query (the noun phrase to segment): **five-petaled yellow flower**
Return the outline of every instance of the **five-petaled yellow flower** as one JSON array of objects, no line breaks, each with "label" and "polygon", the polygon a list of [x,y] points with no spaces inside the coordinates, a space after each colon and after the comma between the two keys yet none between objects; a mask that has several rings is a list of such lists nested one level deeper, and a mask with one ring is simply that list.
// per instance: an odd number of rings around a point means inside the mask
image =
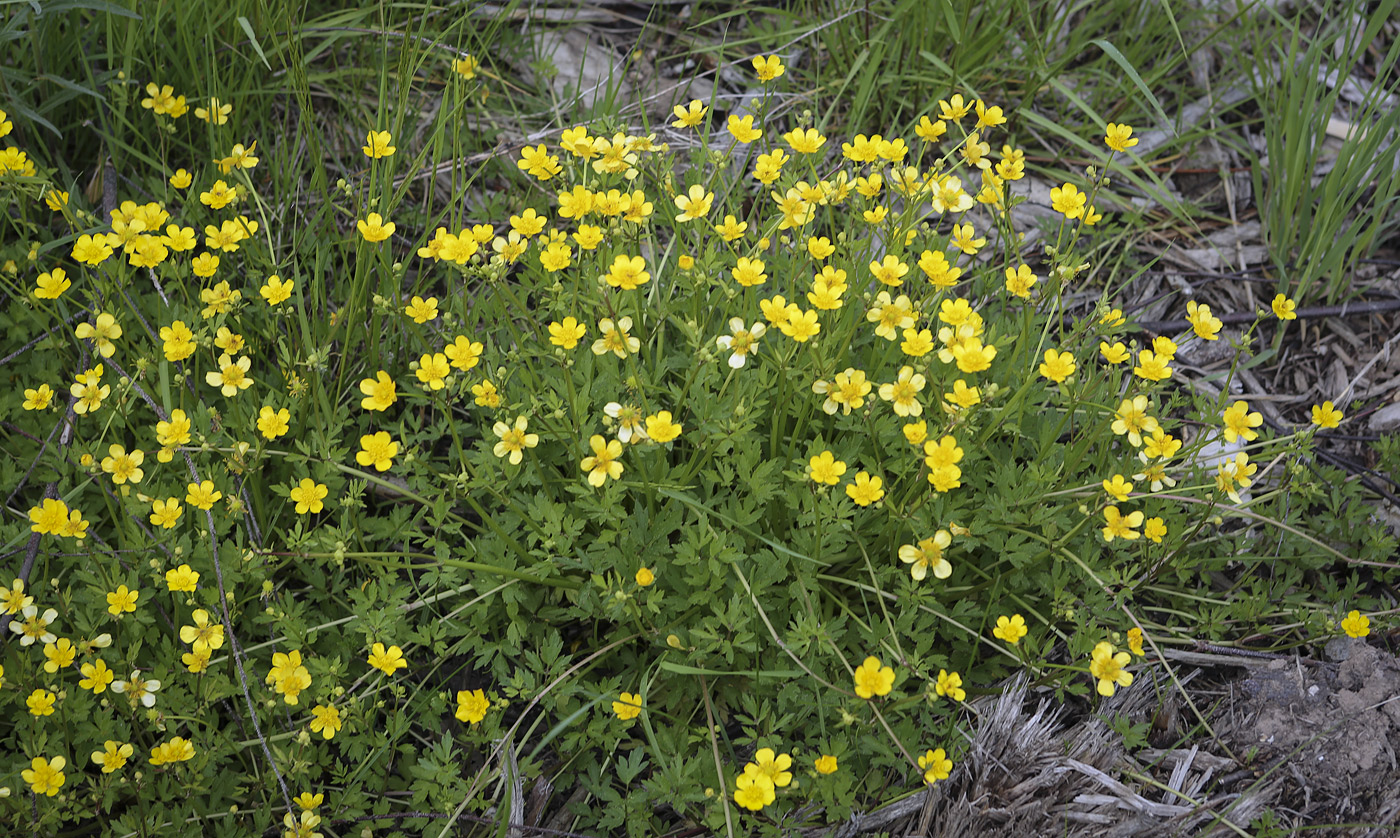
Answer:
[{"label": "five-petaled yellow flower", "polygon": [[1341,626],[1347,635],[1352,638],[1363,638],[1369,635],[1370,631],[1369,627],[1370,621],[1366,616],[1360,614],[1358,610],[1351,610],[1341,622]]},{"label": "five-petaled yellow flower", "polygon": [[1132,659],[1128,652],[1114,652],[1113,646],[1106,642],[1100,642],[1095,647],[1091,655],[1090,672],[1097,681],[1097,692],[1106,697],[1113,696],[1116,686],[1127,687],[1133,683],[1134,676],[1123,669]]},{"label": "five-petaled yellow flower", "polygon": [[873,656],[868,656],[854,672],[854,685],[857,696],[863,699],[870,699],[876,696],[888,695],[891,691],[895,678],[894,670],[890,667],[882,665],[880,660]]},{"label": "five-petaled yellow flower", "polygon": [[836,460],[832,452],[828,450],[809,458],[809,476],[812,481],[820,485],[836,485],[846,470],[846,464],[842,461]]},{"label": "five-petaled yellow flower", "polygon": [[620,479],[624,467],[620,460],[623,448],[621,442],[616,439],[609,441],[599,434],[593,434],[588,442],[593,453],[581,460],[581,468],[588,474],[587,479],[591,486],[601,487],[609,477],[615,480]]},{"label": "five-petaled yellow flower", "polygon": [[499,439],[492,450],[496,457],[508,458],[511,465],[517,465],[521,462],[524,449],[537,447],[539,440],[538,434],[527,433],[528,419],[522,415],[517,415],[513,426],[498,420],[493,427],[493,432]]},{"label": "five-petaled yellow flower", "polygon": [[364,154],[373,159],[377,159],[393,155],[397,149],[393,145],[390,131],[370,131],[367,135],[367,144],[361,148]]},{"label": "five-petaled yellow flower", "polygon": [[385,222],[381,215],[376,212],[370,212],[365,220],[357,220],[357,228],[362,237],[367,241],[373,243],[381,242],[390,238],[397,228],[395,222]]},{"label": "five-petaled yellow flower", "polygon": [[1012,644],[1017,644],[1029,632],[1024,619],[1019,613],[1008,617],[1004,615],[998,617],[992,633],[997,638]]},{"label": "five-petaled yellow flower", "polygon": [[1332,401],[1325,401],[1320,405],[1314,405],[1311,409],[1312,423],[1323,429],[1333,429],[1338,427],[1344,418],[1342,412],[1335,407]]},{"label": "five-petaled yellow flower", "polygon": [[292,488],[289,494],[290,499],[295,503],[295,510],[297,514],[311,514],[321,512],[324,507],[323,499],[328,495],[328,487],[309,478],[303,478],[298,485]]},{"label": "five-petaled yellow flower", "polygon": [[407,663],[402,651],[399,646],[393,645],[387,648],[382,642],[375,642],[366,661],[370,666],[381,671],[385,674],[391,676],[399,669],[407,669]]}]

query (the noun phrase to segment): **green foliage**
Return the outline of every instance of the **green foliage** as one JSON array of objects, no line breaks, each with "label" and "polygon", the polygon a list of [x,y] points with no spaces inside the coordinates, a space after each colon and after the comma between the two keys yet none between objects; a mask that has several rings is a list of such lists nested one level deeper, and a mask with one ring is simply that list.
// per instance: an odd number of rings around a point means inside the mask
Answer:
[{"label": "green foliage", "polygon": [[[1279,291],[1306,300],[1340,301],[1355,291],[1350,280],[1359,259],[1370,257],[1387,234],[1396,230],[1395,202],[1400,189],[1400,110],[1392,104],[1394,84],[1383,83],[1400,71],[1400,41],[1392,39],[1387,48],[1378,39],[1382,25],[1395,16],[1395,2],[1386,2],[1371,11],[1354,2],[1338,2],[1316,11],[1320,18],[1310,38],[1303,35],[1304,15],[1301,11],[1280,27],[1286,35],[1274,36],[1272,30],[1255,27],[1252,53],[1259,62],[1252,75],[1262,119],[1265,155],[1254,155],[1252,171],[1260,206],[1263,233],[1281,277]],[[1370,79],[1344,107],[1341,148],[1333,150],[1325,145],[1347,86],[1355,86],[1350,77],[1360,61],[1374,53],[1377,60],[1365,73]]]},{"label": "green foliage", "polygon": [[[0,469],[12,493],[0,537],[24,580],[0,601],[18,625],[2,654],[0,746],[11,756],[0,816],[11,829],[52,833],[99,816],[115,835],[345,831],[353,824],[436,835],[447,815],[499,820],[520,788],[548,778],[584,832],[653,835],[682,821],[712,831],[776,831],[780,818],[839,819],[942,777],[939,747],[960,761],[965,699],[1017,670],[1085,701],[1121,680],[1103,649],[1161,645],[1233,638],[1270,626],[1304,639],[1335,633],[1336,605],[1360,602],[1362,582],[1318,572],[1394,549],[1393,539],[1368,522],[1360,487],[1306,461],[1315,429],[1258,430],[1257,413],[1172,389],[1171,356],[1209,327],[1209,315],[1149,345],[1105,299],[1076,309],[1066,295],[1096,266],[1095,205],[1133,162],[1096,144],[1094,167],[1063,186],[1043,254],[1020,253],[1011,220],[1020,202],[967,151],[976,111],[893,142],[899,123],[860,127],[887,135],[863,162],[852,129],[808,155],[784,131],[818,128],[815,113],[779,114],[780,75],[753,106],[763,138],[742,144],[716,112],[694,128],[646,134],[610,115],[492,159],[466,121],[496,118],[488,103],[515,90],[489,59],[505,29],[414,19],[404,38],[366,33],[369,12],[331,12],[308,23],[236,3],[222,12],[63,18],[64,25],[125,32],[119,69],[87,77],[112,120],[74,140],[76,110],[15,107],[0,186],[9,202],[1,250],[10,427]],[[70,154],[95,142],[112,156],[99,187],[84,196]],[[1025,170],[1011,147],[991,152],[989,171],[1014,181]],[[1225,426],[1241,440],[1225,466],[1203,455]],[[753,167],[782,147],[790,158],[760,184]],[[111,668],[124,691],[91,687],[96,660]],[[195,119],[217,99],[233,106],[225,124]],[[982,141],[1014,145],[989,111]],[[997,618],[1021,614],[1030,634],[1006,636]],[[950,84],[923,113],[957,109]],[[452,67],[466,52],[486,59],[469,77]],[[66,144],[46,149],[44,113]],[[59,756],[65,784],[46,795]],[[607,343],[615,326],[637,342]],[[237,196],[220,206],[216,180]],[[53,294],[60,267],[73,285]]]}]

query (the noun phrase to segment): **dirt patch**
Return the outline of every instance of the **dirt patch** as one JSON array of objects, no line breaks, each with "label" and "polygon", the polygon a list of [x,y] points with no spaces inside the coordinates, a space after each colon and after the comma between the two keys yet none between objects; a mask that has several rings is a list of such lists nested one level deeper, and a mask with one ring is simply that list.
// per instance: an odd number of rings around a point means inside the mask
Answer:
[{"label": "dirt patch", "polygon": [[1259,667],[1234,684],[1235,700],[1226,704],[1218,714],[1217,733],[1261,777],[1268,773],[1285,781],[1275,804],[1307,824],[1393,822],[1400,805],[1400,660],[1360,640],[1340,640],[1328,645],[1328,655],[1338,662],[1304,662],[1298,659],[1276,660]]}]

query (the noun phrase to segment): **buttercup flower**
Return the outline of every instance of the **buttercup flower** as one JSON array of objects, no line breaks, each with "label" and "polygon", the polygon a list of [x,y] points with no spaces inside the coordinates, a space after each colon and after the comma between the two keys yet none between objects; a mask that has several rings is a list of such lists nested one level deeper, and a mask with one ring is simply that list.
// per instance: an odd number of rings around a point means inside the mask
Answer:
[{"label": "buttercup flower", "polygon": [[551,344],[558,346],[565,350],[571,350],[576,347],[579,341],[584,335],[587,328],[581,324],[572,316],[568,316],[561,322],[557,321],[549,323],[548,328]]},{"label": "buttercup flower", "polygon": [[436,297],[423,298],[415,295],[404,309],[406,315],[413,319],[415,323],[422,324],[434,320],[438,317],[438,301]]},{"label": "buttercup flower", "polygon": [[165,579],[169,592],[193,592],[196,588],[200,575],[187,564],[183,564],[176,568],[165,572]]},{"label": "buttercup flower", "polygon": [[635,574],[634,579],[639,587],[650,587],[655,581],[655,575],[653,571],[646,567],[641,567]]},{"label": "buttercup flower", "polygon": [[719,349],[731,351],[727,364],[734,369],[741,369],[745,364],[749,354],[755,350],[759,340],[767,330],[767,325],[756,321],[751,328],[746,329],[743,318],[735,317],[729,320],[731,335],[718,336],[716,343]]},{"label": "buttercup flower", "polygon": [[646,436],[658,443],[670,442],[679,436],[682,431],[681,424],[673,421],[673,417],[671,411],[663,410],[646,418]]},{"label": "buttercup flower", "polygon": [[923,755],[918,758],[918,766],[925,771],[923,778],[930,786],[942,779],[947,779],[951,772],[954,763],[946,757],[945,749],[940,749],[929,750]]},{"label": "buttercup flower", "polygon": [[1135,528],[1142,526],[1145,514],[1140,511],[1134,511],[1126,515],[1122,515],[1116,506],[1110,505],[1104,509],[1103,514],[1105,522],[1102,532],[1105,542],[1111,542],[1116,538],[1131,540],[1137,539],[1140,535]]},{"label": "buttercup flower", "polygon": [[777,55],[769,56],[755,56],[752,60],[752,64],[760,81],[764,83],[771,81],[783,75],[786,69]]},{"label": "buttercup flower", "polygon": [[1344,417],[1341,411],[1335,408],[1332,401],[1325,401],[1320,405],[1314,405],[1311,409],[1312,423],[1323,429],[1333,429],[1339,426]]},{"label": "buttercup flower", "polygon": [[1091,655],[1090,672],[1097,681],[1097,692],[1106,697],[1113,696],[1116,686],[1127,687],[1133,683],[1134,676],[1122,669],[1132,660],[1128,652],[1114,652],[1112,645],[1106,642],[1100,642],[1095,647]]},{"label": "buttercup flower", "polygon": [[373,434],[362,435],[360,439],[361,449],[356,455],[356,462],[363,467],[373,466],[377,471],[383,472],[392,467],[392,461],[399,451],[399,445],[387,432],[381,431]]},{"label": "buttercup flower", "polygon": [[329,740],[342,728],[342,720],[338,708],[328,705],[317,705],[311,709],[313,718],[309,725],[312,734],[321,733],[324,739]]},{"label": "buttercup flower", "polygon": [[365,397],[361,402],[362,409],[374,411],[385,411],[397,400],[395,384],[385,371],[380,370],[374,378],[366,378],[360,382],[360,389]]},{"label": "buttercup flower", "polygon": [[121,585],[114,591],[107,593],[106,598],[108,605],[108,612],[112,615],[120,618],[123,613],[133,613],[136,609],[136,605],[139,595],[138,591],[131,590],[125,585]]},{"label": "buttercup flower", "polygon": [[951,565],[944,556],[944,550],[951,545],[951,534],[946,530],[939,529],[931,538],[922,539],[915,545],[905,544],[898,549],[898,557],[904,563],[911,565],[911,577],[916,581],[922,581],[931,570],[937,579],[946,579],[951,575],[952,569]]},{"label": "buttercup flower", "polygon": [[21,775],[24,782],[28,783],[32,792],[37,795],[55,796],[65,783],[66,779],[63,769],[67,766],[65,758],[61,756],[55,756],[50,760],[44,757],[36,757],[31,760],[30,768],[22,770]]},{"label": "buttercup flower", "polygon": [[642,708],[642,700],[640,695],[626,692],[620,693],[620,700],[612,701],[612,710],[619,719],[626,721],[633,719],[640,715]]},{"label": "buttercup flower", "polygon": [[1108,123],[1106,127],[1106,135],[1104,139],[1105,144],[1115,152],[1126,152],[1128,148],[1138,145],[1139,140],[1131,137],[1133,128],[1125,124]]},{"label": "buttercup flower", "polygon": [[399,669],[407,669],[407,662],[399,646],[393,645],[387,648],[383,643],[375,642],[366,662],[373,668],[378,669],[386,675],[392,676]]},{"label": "buttercup flower", "polygon": [[1271,308],[1276,317],[1281,320],[1291,320],[1296,319],[1296,302],[1280,292],[1271,302]]},{"label": "buttercup flower", "polygon": [[57,638],[51,629],[58,616],[56,610],[52,608],[46,609],[41,615],[37,606],[31,604],[23,607],[19,613],[19,618],[8,623],[10,630],[20,635],[20,646],[32,646],[36,641],[46,644],[54,643]]},{"label": "buttercup flower", "polygon": [[1258,433],[1252,429],[1258,427],[1263,424],[1263,416],[1258,412],[1249,413],[1248,403],[1242,400],[1237,400],[1223,412],[1223,436],[1227,442],[1234,442],[1240,438],[1250,442],[1258,437]]},{"label": "buttercup flower", "polygon": [[1039,367],[1040,374],[1046,378],[1057,383],[1063,383],[1075,370],[1076,366],[1072,355],[1068,352],[1059,352],[1053,349],[1047,349],[1044,354],[1044,361]]},{"label": "buttercup flower", "polygon": [[1078,191],[1077,187],[1070,183],[1066,183],[1061,187],[1053,187],[1051,191],[1052,208],[1056,211],[1062,213],[1066,218],[1072,220],[1082,218],[1087,200],[1087,195]]},{"label": "buttercup flower", "polygon": [[834,773],[839,769],[836,756],[822,754],[815,762],[814,766],[818,773],[824,775],[828,775]]},{"label": "buttercup flower", "polygon": [[880,660],[873,656],[868,656],[854,672],[854,682],[856,695],[863,699],[871,699],[876,696],[888,695],[891,691],[895,678],[894,670],[890,667],[882,665]]},{"label": "buttercup flower", "polygon": [[90,690],[96,695],[106,691],[113,682],[114,678],[114,673],[102,659],[98,659],[93,663],[84,663],[80,665],[79,670],[82,677],[79,683],[80,688]]},{"label": "buttercup flower", "polygon": [[527,433],[528,421],[527,417],[519,415],[512,426],[498,420],[493,427],[493,432],[499,439],[492,450],[496,457],[508,458],[511,465],[517,465],[522,461],[524,449],[537,447],[540,437],[533,433]]},{"label": "buttercup flower", "polygon": [[1008,617],[1004,615],[998,617],[992,633],[997,638],[1012,644],[1017,644],[1028,632],[1024,619],[1019,613]]},{"label": "buttercup flower", "polygon": [[882,480],[879,476],[872,477],[865,471],[859,471],[856,476],[854,482],[846,486],[846,494],[859,506],[865,507],[877,502],[883,498],[885,493],[882,487]]},{"label": "buttercup flower", "polygon": [[386,222],[378,212],[370,212],[366,219],[358,220],[356,226],[362,237],[368,242],[375,243],[384,241],[391,237],[397,228],[394,222]]},{"label": "buttercup flower", "polygon": [[629,335],[633,320],[627,315],[614,322],[611,318],[603,318],[599,323],[599,330],[603,335],[592,344],[592,350],[595,355],[601,355],[611,352],[622,360],[630,353],[634,354],[640,350],[640,340]]},{"label": "buttercup flower", "polygon": [[694,128],[701,122],[708,111],[708,107],[703,104],[699,99],[690,101],[686,106],[678,105],[674,106],[672,112],[677,121],[671,123],[673,128]]},{"label": "buttercup flower", "polygon": [[459,721],[473,725],[483,720],[490,705],[488,700],[481,689],[471,690],[465,690],[456,692],[456,710],[454,714]]},{"label": "buttercup flower", "polygon": [[581,461],[581,469],[588,473],[588,482],[595,487],[601,487],[609,477],[615,480],[620,479],[624,467],[620,460],[623,443],[617,440],[606,441],[601,435],[593,434],[588,442],[593,453]]},{"label": "buttercup flower", "polygon": [[776,800],[775,789],[771,780],[763,774],[746,772],[736,777],[735,784],[734,799],[736,804],[752,811],[758,811]]},{"label": "buttercup flower", "polygon": [[217,650],[221,648],[224,642],[224,626],[220,622],[211,620],[209,612],[203,609],[195,609],[191,615],[192,625],[182,626],[179,633],[181,642],[191,645],[195,649],[203,648],[213,650]]},{"label": "buttercup flower", "polygon": [[1341,626],[1347,635],[1352,638],[1362,638],[1369,635],[1369,618],[1360,614],[1358,610],[1351,610],[1341,622]]},{"label": "buttercup flower", "polygon": [[114,692],[128,695],[134,705],[138,703],[148,708],[153,707],[156,699],[154,694],[161,686],[161,681],[154,679],[144,679],[140,677],[139,671],[133,670],[129,679],[124,681],[116,681],[112,683],[110,688]]},{"label": "buttercup flower", "polygon": [[303,478],[298,485],[291,489],[289,497],[295,504],[295,512],[302,515],[321,512],[324,507],[323,499],[328,495],[328,487],[309,478]]},{"label": "buttercup flower", "polygon": [[710,211],[714,197],[714,192],[708,192],[704,186],[700,184],[691,185],[687,192],[676,196],[674,202],[677,208],[681,211],[676,217],[676,221],[685,222],[703,218]]},{"label": "buttercup flower", "polygon": [[936,695],[958,702],[965,700],[966,694],[962,686],[962,680],[959,673],[950,673],[940,668],[934,686]]},{"label": "buttercup flower", "polygon": [[367,135],[366,145],[362,147],[363,154],[372,159],[378,159],[393,155],[397,148],[391,145],[392,139],[390,131],[375,131],[371,130]]},{"label": "buttercup flower", "polygon": [[809,459],[809,476],[811,480],[819,485],[836,485],[846,470],[846,464],[840,460],[836,460],[831,451],[827,450]]},{"label": "buttercup flower", "polygon": [[111,774],[123,768],[134,752],[134,746],[129,743],[122,743],[112,740],[106,740],[102,751],[94,751],[91,755],[92,762],[101,768],[102,773]]},{"label": "buttercup flower", "polygon": [[198,483],[187,483],[187,494],[184,500],[191,505],[206,511],[212,508],[213,504],[223,497],[222,492],[216,489],[214,483],[208,479]]}]

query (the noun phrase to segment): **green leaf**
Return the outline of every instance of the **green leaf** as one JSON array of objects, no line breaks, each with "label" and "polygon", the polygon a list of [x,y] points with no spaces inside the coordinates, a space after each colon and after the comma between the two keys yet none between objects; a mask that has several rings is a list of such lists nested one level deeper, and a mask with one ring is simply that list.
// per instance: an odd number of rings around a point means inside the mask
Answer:
[{"label": "green leaf", "polygon": [[1100,47],[1106,55],[1121,67],[1156,113],[1164,130],[1174,130],[1174,123],[1168,116],[1160,103],[1133,66],[1111,43],[1103,39],[1093,39],[1090,43]]}]

